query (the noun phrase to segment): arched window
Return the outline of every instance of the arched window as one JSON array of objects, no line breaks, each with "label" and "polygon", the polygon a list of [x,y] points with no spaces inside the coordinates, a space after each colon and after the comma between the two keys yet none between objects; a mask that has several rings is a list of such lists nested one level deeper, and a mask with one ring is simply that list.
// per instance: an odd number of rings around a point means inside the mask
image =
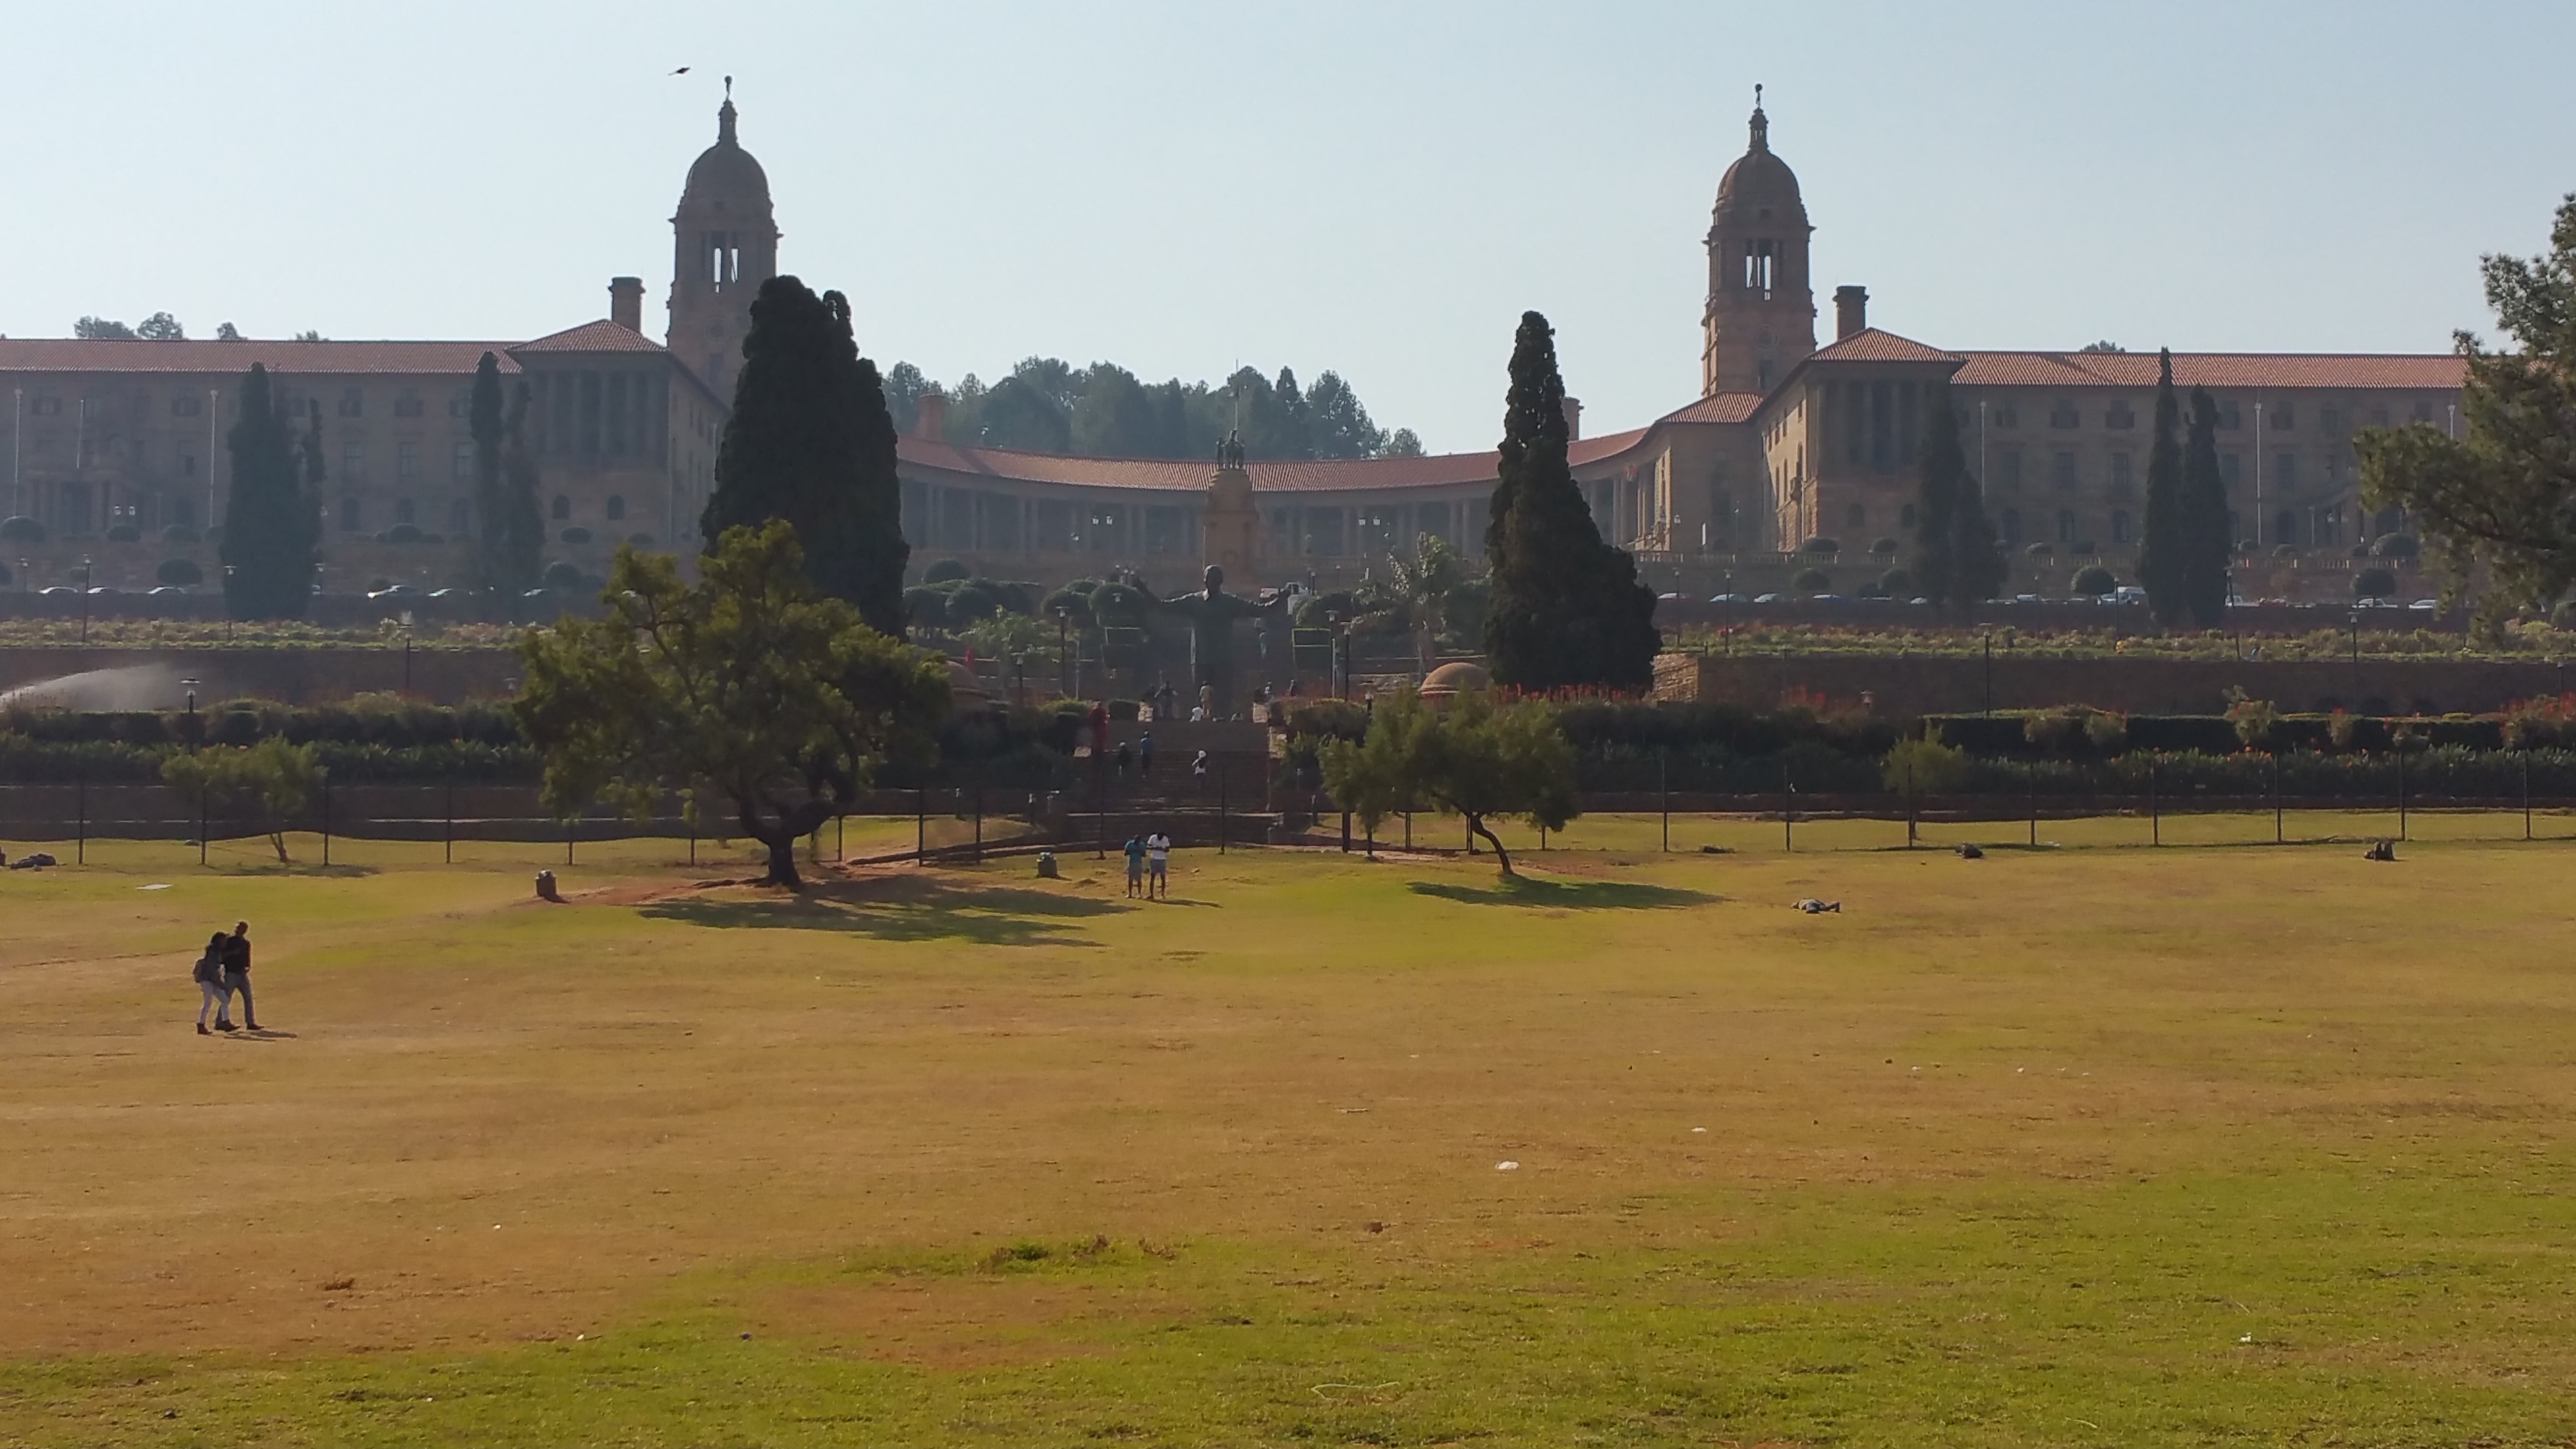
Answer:
[{"label": "arched window", "polygon": [[2056,517],[2056,536],[2058,542],[2070,544],[2076,542],[2076,518],[2072,510],[2060,510]]},{"label": "arched window", "polygon": [[2125,544],[2131,542],[2131,516],[2124,510],[2115,510],[2111,516],[2111,530],[2113,542],[2120,544]]},{"label": "arched window", "polygon": [[2278,512],[2275,521],[2275,542],[2295,545],[2299,540],[2299,517],[2295,510],[2285,510]]},{"label": "arched window", "polygon": [[612,495],[606,500],[605,516],[608,521],[624,521],[626,514],[625,502],[622,495]]},{"label": "arched window", "polygon": [[551,503],[551,518],[555,521],[569,521],[572,516],[571,503],[567,495],[557,494]]}]

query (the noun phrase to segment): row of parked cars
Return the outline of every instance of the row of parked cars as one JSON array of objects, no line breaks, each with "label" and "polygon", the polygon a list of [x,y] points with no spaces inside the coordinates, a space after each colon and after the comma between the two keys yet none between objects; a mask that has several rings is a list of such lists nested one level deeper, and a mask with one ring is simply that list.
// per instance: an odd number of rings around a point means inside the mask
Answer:
[{"label": "row of parked cars", "polygon": [[[1712,605],[1791,605],[1859,603],[1930,607],[1933,601],[1923,595],[1907,599],[1879,597],[1852,597],[1834,593],[1808,594],[1771,592],[1754,595],[1722,593],[1706,600]],[[1990,601],[2002,605],[2144,606],[2148,601],[2145,588],[2124,585],[2108,595],[2070,595],[2056,600],[2031,592]],[[2237,598],[2229,602],[2233,608],[2290,608],[2308,610],[2340,610],[2346,605],[2276,598],[2258,599]],[[2359,600],[2350,607],[2373,610],[2404,610],[2429,613],[2440,611],[2439,601],[2430,597],[2405,603],[2390,597]],[[1661,594],[1663,601],[1680,601],[1679,593]]]}]

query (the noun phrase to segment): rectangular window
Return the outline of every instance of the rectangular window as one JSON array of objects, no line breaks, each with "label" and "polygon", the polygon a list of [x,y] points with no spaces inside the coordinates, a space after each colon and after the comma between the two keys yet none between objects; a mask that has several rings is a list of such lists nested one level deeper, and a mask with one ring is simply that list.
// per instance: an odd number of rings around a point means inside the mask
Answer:
[{"label": "rectangular window", "polygon": [[2055,453],[2053,467],[2053,481],[2055,488],[2061,491],[2072,491],[2078,487],[2078,467],[2075,452],[2062,450]]},{"label": "rectangular window", "polygon": [[2017,494],[2023,490],[2023,456],[2020,447],[2004,449],[1998,456],[1998,481],[2003,490]]},{"label": "rectangular window", "polygon": [[344,390],[339,399],[337,406],[337,412],[340,417],[347,418],[362,417],[364,412],[363,391],[359,388],[351,387]]},{"label": "rectangular window", "polygon": [[2106,427],[2116,430],[2128,430],[2133,428],[2135,423],[2135,415],[2129,404],[2124,400],[2115,402],[2106,410],[2105,421]]},{"label": "rectangular window", "polygon": [[2263,419],[2267,427],[2272,430],[2287,431],[2294,429],[2296,413],[2293,403],[2284,401],[2274,404],[2267,409]]},{"label": "rectangular window", "polygon": [[2071,401],[2061,399],[2054,403],[2050,411],[2049,427],[2059,430],[2071,430],[2080,426],[2080,417],[2077,409]]},{"label": "rectangular window", "polygon": [[397,481],[407,484],[419,482],[420,473],[420,448],[416,441],[400,439],[397,443]]},{"label": "rectangular window", "polygon": [[2221,430],[2232,431],[2239,430],[2242,426],[2242,415],[2240,405],[2233,399],[2219,405],[2218,426]]},{"label": "rectangular window", "polygon": [[171,409],[172,415],[180,417],[196,417],[202,415],[203,399],[190,395],[183,394],[172,398]]},{"label": "rectangular window", "polygon": [[2274,489],[2285,492],[2297,488],[2298,455],[2287,451],[2276,453],[2270,481]]},{"label": "rectangular window", "polygon": [[58,416],[61,411],[61,398],[52,396],[39,396],[30,401],[30,411],[32,415],[42,417]]},{"label": "rectangular window", "polygon": [[365,444],[359,441],[348,441],[343,444],[339,480],[345,483],[355,483],[363,481],[365,474]]},{"label": "rectangular window", "polygon": [[393,405],[393,415],[398,418],[417,418],[423,416],[425,407],[423,399],[415,392],[407,389],[398,394]]},{"label": "rectangular window", "polygon": [[462,483],[473,480],[475,468],[475,444],[469,440],[460,440],[453,445],[452,480]]},{"label": "rectangular window", "polygon": [[2219,455],[2219,470],[2223,485],[2227,489],[2232,491],[2239,486],[2242,470],[2242,462],[2241,455],[2231,452]]},{"label": "rectangular window", "polygon": [[452,418],[466,418],[471,414],[471,393],[458,393],[451,397],[448,407],[448,415]]},{"label": "rectangular window", "polygon": [[2017,413],[2014,407],[2008,404],[1995,407],[1991,413],[1993,426],[1999,429],[2017,429]]},{"label": "rectangular window", "polygon": [[2132,488],[2132,454],[2125,452],[2115,452],[2110,455],[2110,486],[2114,496],[2127,496]]},{"label": "rectangular window", "polygon": [[2341,414],[2339,409],[2323,408],[2318,413],[2317,425],[2320,432],[2330,434],[2338,430],[2341,424]]}]

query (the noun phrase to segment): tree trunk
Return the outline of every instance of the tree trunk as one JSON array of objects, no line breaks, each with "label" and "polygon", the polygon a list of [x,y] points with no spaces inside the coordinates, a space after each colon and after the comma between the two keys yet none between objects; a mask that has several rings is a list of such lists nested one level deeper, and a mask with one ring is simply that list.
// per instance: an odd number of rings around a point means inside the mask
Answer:
[{"label": "tree trunk", "polygon": [[1465,817],[1468,828],[1472,835],[1482,836],[1490,845],[1499,862],[1500,876],[1512,879],[1516,875],[1507,852],[1499,839],[1485,824],[1481,815],[1470,814]]},{"label": "tree trunk", "polygon": [[271,831],[269,838],[278,860],[282,864],[291,864],[282,831]]},{"label": "tree trunk", "polygon": [[768,850],[769,870],[759,884],[783,887],[792,892],[802,892],[802,881],[795,863],[795,848],[799,837],[795,832],[782,833],[764,833],[756,836]]}]

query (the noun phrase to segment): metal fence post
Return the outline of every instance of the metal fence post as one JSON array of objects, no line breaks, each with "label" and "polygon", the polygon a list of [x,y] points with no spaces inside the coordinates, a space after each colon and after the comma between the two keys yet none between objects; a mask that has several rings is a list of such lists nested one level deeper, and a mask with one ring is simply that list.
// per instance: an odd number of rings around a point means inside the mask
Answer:
[{"label": "metal fence post", "polygon": [[2530,772],[2530,756],[2526,751],[2521,758],[2521,786],[2524,839],[2529,842],[2533,837]]},{"label": "metal fence post", "polygon": [[2029,846],[2036,848],[2036,827],[2038,819],[2038,810],[2036,788],[2036,761],[2027,762],[2025,773],[2029,812]]},{"label": "metal fence post", "polygon": [[916,787],[916,864],[926,861],[926,787]]},{"label": "metal fence post", "polygon": [[1784,763],[1782,767],[1782,786],[1784,851],[1794,851],[1794,842],[1792,828],[1794,813],[1794,788],[1789,765]]},{"label": "metal fence post", "polygon": [[2406,772],[2406,751],[2402,739],[2397,742],[2397,798],[2401,841],[2408,839],[2408,806]]},{"label": "metal fence post", "polygon": [[326,869],[330,866],[331,819],[331,800],[330,777],[326,769],[322,774],[321,835],[322,866]]},{"label": "metal fence post", "polygon": [[208,830],[207,788],[201,779],[198,804],[198,841],[200,848],[200,866],[207,864],[208,856],[207,834]]},{"label": "metal fence post", "polygon": [[1228,832],[1227,825],[1228,809],[1227,770],[1225,762],[1221,759],[1216,763],[1219,789],[1219,816],[1218,847],[1221,855],[1226,853]]},{"label": "metal fence post", "polygon": [[2160,813],[2159,766],[2156,761],[2150,760],[2149,785],[2151,821],[2151,845],[2160,847]]},{"label": "metal fence post", "polygon": [[[1669,833],[1670,808],[1669,803],[1669,746],[1659,751],[1658,764],[1659,808],[1661,816],[1661,851],[1667,854],[1670,850]],[[1409,826],[1408,822],[1408,846],[1409,842]]]},{"label": "metal fence post", "polygon": [[1906,809],[1906,845],[1909,850],[1915,848],[1918,834],[1917,821],[1918,802],[1915,793],[1915,781],[1913,764],[1909,758],[1907,763],[1905,791]]},{"label": "metal fence post", "polygon": [[445,863],[452,864],[455,827],[454,782],[451,777],[445,784],[444,801],[445,826],[444,830],[445,852]]},{"label": "metal fence post", "polygon": [[2283,843],[2283,806],[2280,784],[2280,764],[2277,752],[2270,755],[2270,785],[2275,823],[2275,845]]},{"label": "metal fence post", "polygon": [[85,775],[76,776],[76,864],[85,865],[86,827],[86,786]]}]

